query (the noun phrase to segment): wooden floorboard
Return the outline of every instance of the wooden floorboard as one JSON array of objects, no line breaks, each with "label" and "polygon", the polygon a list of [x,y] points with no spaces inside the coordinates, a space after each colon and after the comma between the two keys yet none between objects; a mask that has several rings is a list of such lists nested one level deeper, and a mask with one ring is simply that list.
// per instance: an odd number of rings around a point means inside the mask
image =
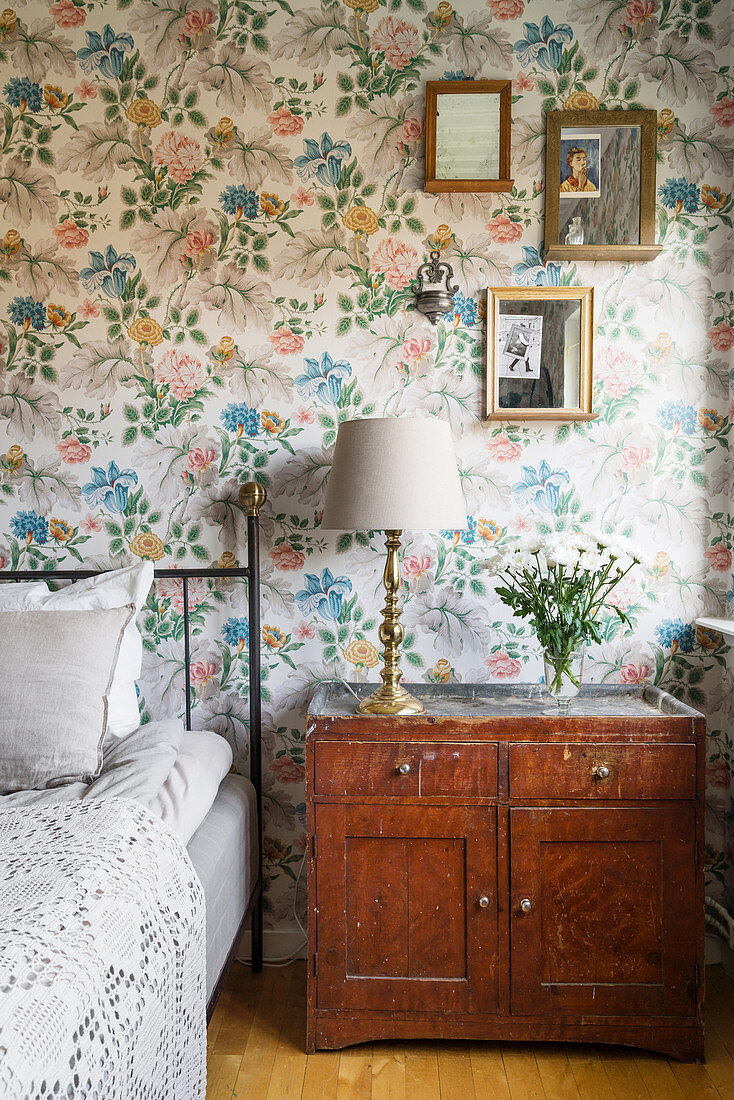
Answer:
[{"label": "wooden floorboard", "polygon": [[282,969],[269,968],[255,977],[242,965],[234,965],[208,1029],[208,1069],[207,1100],[734,1100],[734,984],[719,966],[707,970],[706,1034],[706,1065],[688,1065],[642,1050],[581,1044],[466,1042],[374,1042],[332,1052],[305,1053],[305,966],[299,961]]}]

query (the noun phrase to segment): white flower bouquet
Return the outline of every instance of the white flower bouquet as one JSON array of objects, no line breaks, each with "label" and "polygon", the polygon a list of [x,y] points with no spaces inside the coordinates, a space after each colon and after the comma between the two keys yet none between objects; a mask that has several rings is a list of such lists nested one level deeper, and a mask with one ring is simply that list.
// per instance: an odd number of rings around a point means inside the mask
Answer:
[{"label": "white flower bouquet", "polygon": [[[547,689],[564,708],[580,688],[585,642],[601,642],[600,619],[609,592],[642,560],[625,539],[577,532],[553,534],[545,538],[526,538],[506,548],[497,548],[484,566],[499,576],[502,583],[495,588],[498,596],[518,617],[530,619],[544,652]],[[628,615],[612,604],[612,609],[626,625],[631,625]]]}]

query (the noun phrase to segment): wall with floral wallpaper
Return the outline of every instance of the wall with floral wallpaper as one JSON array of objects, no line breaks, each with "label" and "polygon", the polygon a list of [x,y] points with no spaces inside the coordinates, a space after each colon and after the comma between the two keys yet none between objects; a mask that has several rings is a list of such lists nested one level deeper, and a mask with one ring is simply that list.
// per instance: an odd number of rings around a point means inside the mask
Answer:
[{"label": "wall with floral wallpaper", "polygon": [[[734,755],[730,647],[721,635],[695,628],[697,613],[733,611],[729,357],[734,340],[731,237],[734,112],[730,13],[724,0],[418,0],[116,0],[32,0],[0,14],[0,217],[0,566],[45,568],[150,558],[163,564],[230,563],[245,556],[238,483],[255,475],[270,491],[263,524],[266,838],[268,919],[273,927],[291,928],[295,882],[304,849],[304,707],[311,686],[333,674],[374,679],[383,548],[380,536],[323,532],[318,523],[337,425],[348,417],[419,413],[451,421],[469,513],[465,530],[406,537],[403,565],[408,679],[436,682],[538,680],[543,669],[528,625],[510,620],[481,565],[487,546],[529,532],[576,526],[626,531],[653,561],[614,595],[635,625],[625,634],[611,612],[589,668],[592,679],[633,684],[648,677],[708,713],[708,888],[734,908]],[[554,263],[542,256],[544,110],[604,106],[658,110],[657,212],[662,255],[652,263]],[[596,293],[595,422],[578,425],[488,424],[482,421],[485,286],[592,284]],[[431,196],[422,192],[425,79],[512,77],[514,191],[508,194]],[[245,762],[247,624],[240,587],[214,590],[194,584],[196,725],[222,729]],[[140,704],[145,719],[180,705],[182,602],[179,586],[169,582],[152,595],[141,619],[148,647]],[[436,329],[412,309],[411,277],[433,246],[450,259],[462,290]]]}]

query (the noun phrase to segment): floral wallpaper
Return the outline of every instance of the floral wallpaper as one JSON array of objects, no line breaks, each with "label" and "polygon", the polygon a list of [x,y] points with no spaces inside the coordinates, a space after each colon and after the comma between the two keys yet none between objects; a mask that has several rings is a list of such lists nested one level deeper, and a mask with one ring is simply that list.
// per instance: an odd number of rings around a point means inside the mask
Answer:
[{"label": "floral wallpaper", "polygon": [[[631,684],[649,678],[708,714],[708,888],[734,908],[733,673],[727,639],[694,624],[701,611],[733,613],[730,355],[734,337],[731,237],[734,112],[730,11],[718,0],[337,0],[302,5],[279,0],[32,0],[0,13],[0,198],[0,566],[48,568],[149,558],[162,564],[231,563],[246,554],[237,485],[253,475],[269,488],[263,523],[265,753],[267,897],[270,926],[292,928],[295,885],[304,850],[304,709],[312,685],[333,675],[374,679],[383,546],[381,535],[322,531],[320,513],[337,425],[347,417],[420,413],[451,421],[469,513],[464,530],[405,536],[403,564],[406,678],[427,682],[539,680],[543,665],[528,624],[510,620],[481,564],[487,547],[532,531],[586,527],[627,532],[652,561],[614,593],[634,625],[626,634],[612,612],[589,664],[592,679]],[[662,255],[652,263],[554,263],[543,258],[544,110],[643,107],[658,111],[657,213]],[[595,421],[577,426],[482,422],[485,287],[506,284],[595,286]],[[512,77],[514,191],[495,195],[427,195],[423,183],[424,80]],[[250,638],[241,585],[193,584],[195,724],[225,731],[246,762],[246,661]],[[152,594],[141,619],[147,650],[140,705],[144,719],[180,707],[182,595],[169,581]],[[410,279],[434,246],[452,263],[460,288],[453,310],[434,328],[414,310]]]}]

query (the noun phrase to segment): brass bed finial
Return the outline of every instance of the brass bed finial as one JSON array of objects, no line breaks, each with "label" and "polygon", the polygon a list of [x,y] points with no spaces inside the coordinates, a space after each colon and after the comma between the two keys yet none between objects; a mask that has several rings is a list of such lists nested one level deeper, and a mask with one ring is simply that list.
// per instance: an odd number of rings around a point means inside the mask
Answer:
[{"label": "brass bed finial", "polygon": [[239,499],[248,516],[258,516],[261,508],[264,504],[267,498],[267,493],[264,487],[258,483],[253,481],[249,481],[241,486],[239,494]]}]

